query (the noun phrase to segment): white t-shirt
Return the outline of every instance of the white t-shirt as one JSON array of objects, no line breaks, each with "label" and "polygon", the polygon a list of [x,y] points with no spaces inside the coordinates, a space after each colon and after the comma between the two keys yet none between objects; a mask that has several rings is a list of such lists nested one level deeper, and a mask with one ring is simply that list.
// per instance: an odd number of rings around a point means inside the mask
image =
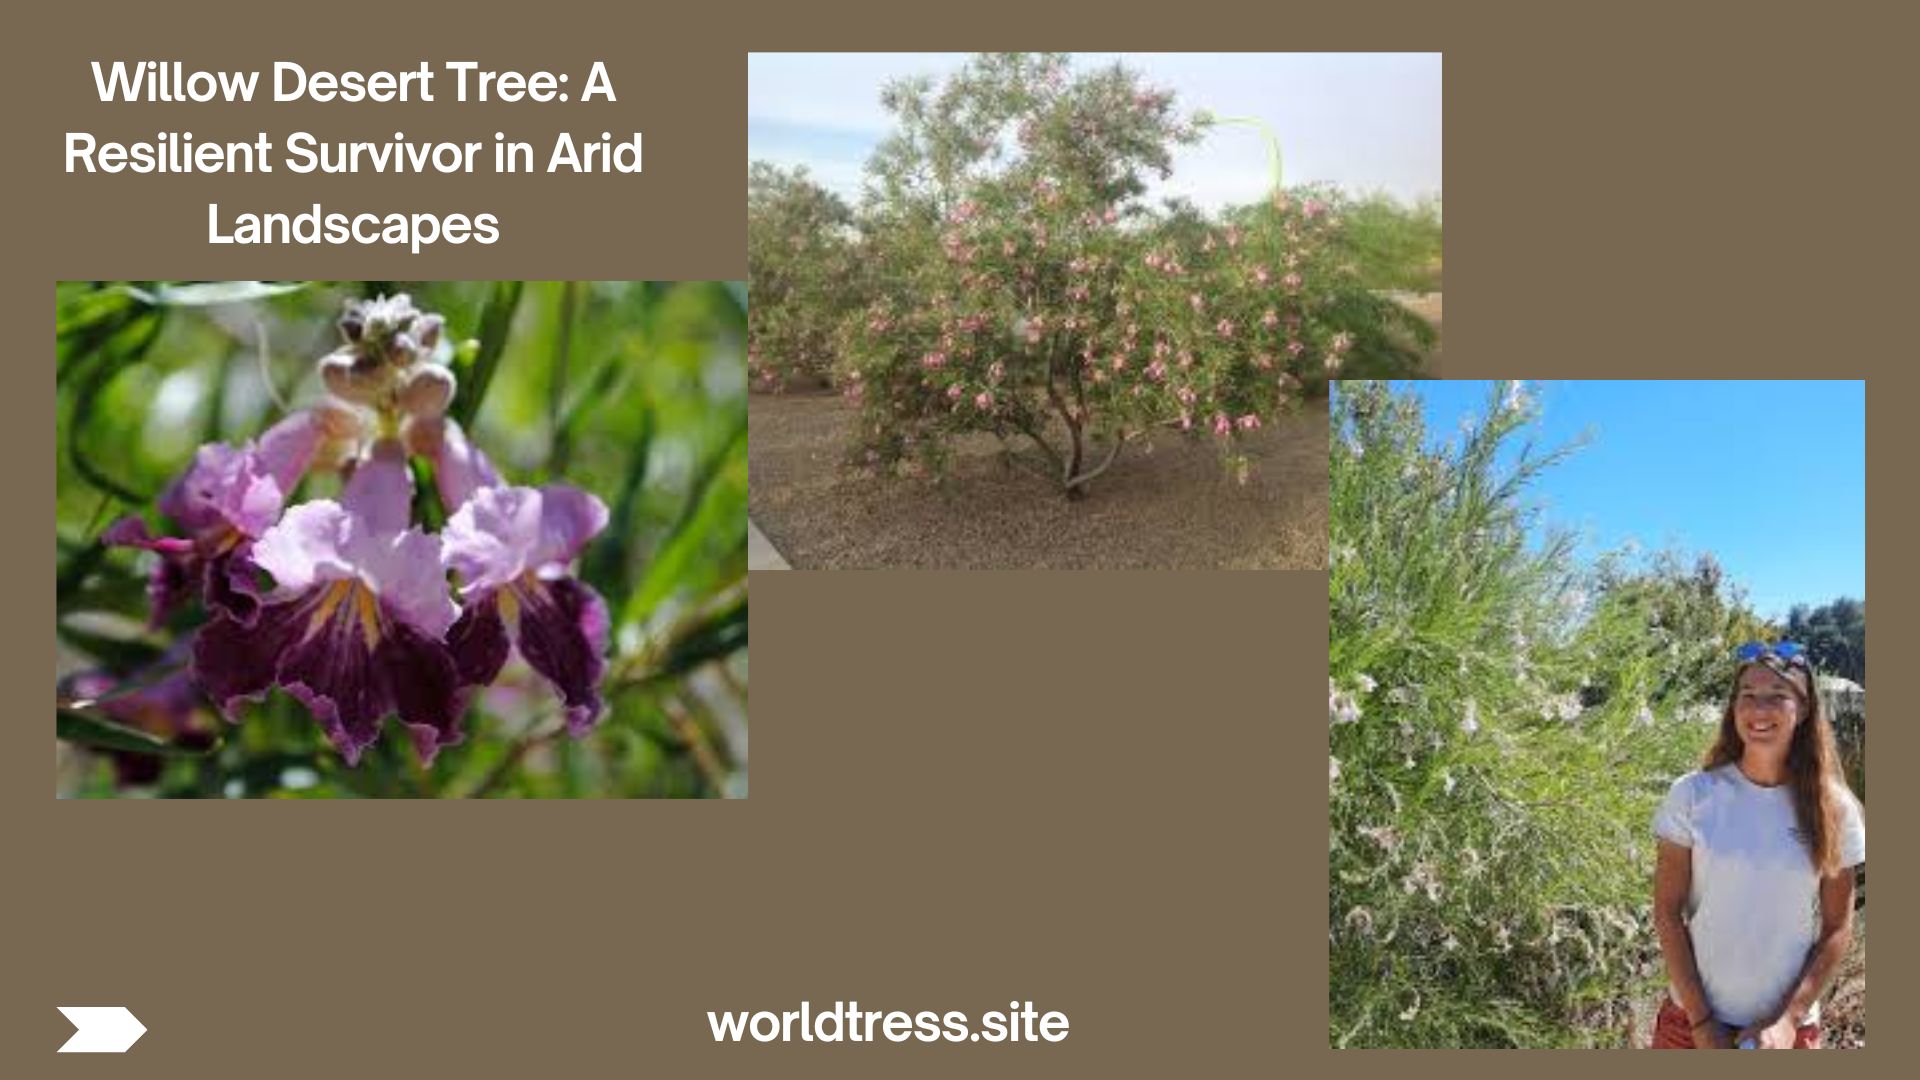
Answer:
[{"label": "white t-shirt", "polygon": [[[1692,850],[1688,925],[1698,968],[1711,1009],[1718,1020],[1737,1027],[1773,1018],[1798,979],[1819,931],[1819,881],[1799,832],[1790,785],[1766,787],[1751,782],[1735,763],[1687,774],[1675,782],[1653,821],[1656,836]],[[1865,862],[1865,817],[1851,792],[1842,792],[1843,822],[1839,845],[1843,867]]]}]

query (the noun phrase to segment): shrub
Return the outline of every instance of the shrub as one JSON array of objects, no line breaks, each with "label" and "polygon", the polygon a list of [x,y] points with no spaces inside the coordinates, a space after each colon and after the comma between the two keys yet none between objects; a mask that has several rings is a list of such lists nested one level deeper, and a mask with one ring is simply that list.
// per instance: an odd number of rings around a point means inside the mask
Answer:
[{"label": "shrub", "polygon": [[1726,646],[1708,639],[1753,617],[1717,576],[1699,577],[1668,557],[1636,570],[1618,558],[1587,569],[1575,559],[1570,536],[1538,529],[1528,485],[1570,450],[1521,447],[1534,410],[1518,383],[1494,389],[1481,412],[1444,445],[1428,439],[1417,401],[1381,383],[1342,382],[1335,396],[1331,455],[1329,1000],[1331,1041],[1338,1046],[1616,1046],[1632,1005],[1653,991],[1662,969],[1650,918],[1651,814],[1673,778],[1694,767],[1717,721]]},{"label": "shrub", "polygon": [[982,55],[942,85],[922,77],[893,84],[882,98],[898,125],[870,162],[872,203],[861,216],[879,278],[873,302],[844,327],[838,381],[862,406],[858,451],[879,464],[915,455],[937,465],[946,439],[965,432],[990,432],[1007,444],[1010,458],[1033,466],[1077,499],[1129,443],[1162,428],[1214,437],[1228,462],[1246,468],[1234,444],[1335,371],[1406,373],[1433,337],[1426,324],[1363,287],[1340,242],[1342,203],[1328,190],[1277,192],[1270,201],[1216,221],[1189,213],[1152,214],[1142,201],[1148,175],[1168,175],[1174,146],[1198,140],[1212,122],[1204,114],[1181,115],[1171,93],[1152,89],[1120,65],[1075,75],[1060,55]]},{"label": "shrub", "polygon": [[827,386],[832,362],[835,329],[847,311],[860,309],[863,303],[852,229],[852,212],[845,202],[813,181],[805,168],[786,170],[762,161],[750,164],[748,204],[750,269],[749,364],[753,384],[760,389],[783,389],[793,384]]}]

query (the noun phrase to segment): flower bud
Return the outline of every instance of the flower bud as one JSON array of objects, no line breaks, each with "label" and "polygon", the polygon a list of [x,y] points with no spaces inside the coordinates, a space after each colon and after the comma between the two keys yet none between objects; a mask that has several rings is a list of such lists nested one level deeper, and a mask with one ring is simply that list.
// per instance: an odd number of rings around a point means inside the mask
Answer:
[{"label": "flower bud", "polygon": [[403,440],[409,454],[437,461],[444,451],[446,422],[444,416],[419,417],[408,418],[403,429]]},{"label": "flower bud", "polygon": [[319,363],[321,376],[329,392],[346,401],[363,405],[374,405],[387,387],[391,377],[386,368],[376,360],[369,360],[359,355],[350,347],[327,355]]},{"label": "flower bud", "polygon": [[437,364],[422,363],[410,369],[396,399],[401,410],[415,417],[437,417],[444,414],[454,395],[456,387],[455,377],[450,370]]}]

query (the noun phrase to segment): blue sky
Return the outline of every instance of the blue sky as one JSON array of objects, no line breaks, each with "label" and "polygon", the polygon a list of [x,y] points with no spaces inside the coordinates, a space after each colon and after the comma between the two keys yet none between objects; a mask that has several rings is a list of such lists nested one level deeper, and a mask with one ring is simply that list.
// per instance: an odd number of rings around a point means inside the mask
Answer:
[{"label": "blue sky", "polygon": [[[1274,129],[1282,144],[1286,184],[1328,180],[1356,193],[1382,190],[1406,200],[1441,194],[1441,54],[1151,54],[1077,53],[1076,71],[1122,60],[1154,84],[1174,91],[1181,106],[1228,116],[1256,116]],[[967,54],[858,53],[854,54],[749,54],[748,158],[808,167],[822,183],[850,198],[858,196],[864,160],[891,126],[877,99],[884,82],[907,75],[949,73],[964,64]],[[1224,125],[1176,157],[1173,178],[1149,192],[1151,198],[1182,194],[1209,209],[1259,199],[1270,185],[1267,142],[1252,126]]]},{"label": "blue sky", "polygon": [[[1779,619],[1794,602],[1819,604],[1840,596],[1865,597],[1865,386],[1864,382],[1594,381],[1526,383],[1542,412],[1534,433],[1543,448],[1560,445],[1585,433],[1591,440],[1569,460],[1545,473],[1533,490],[1546,507],[1545,521],[1580,531],[1588,555],[1634,540],[1645,550],[1666,547],[1714,554],[1762,615]],[[1457,431],[1462,418],[1483,408],[1490,383],[1433,381],[1399,384],[1423,398],[1430,433],[1442,441]]]}]

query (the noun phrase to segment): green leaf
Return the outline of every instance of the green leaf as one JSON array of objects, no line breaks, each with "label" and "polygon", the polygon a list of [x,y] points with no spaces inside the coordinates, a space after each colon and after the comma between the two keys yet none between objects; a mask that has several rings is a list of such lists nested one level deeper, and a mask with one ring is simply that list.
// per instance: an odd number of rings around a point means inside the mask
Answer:
[{"label": "green leaf", "polygon": [[456,359],[457,393],[451,412],[463,428],[470,426],[481,405],[498,366],[525,284],[519,281],[503,281],[494,283],[482,314],[478,347],[468,362],[465,356]]},{"label": "green leaf", "polygon": [[144,334],[128,347],[114,352],[88,367],[75,390],[67,431],[67,450],[72,465],[82,478],[99,490],[130,504],[141,504],[149,501],[149,495],[135,491],[110,477],[94,463],[85,448],[83,436],[93,415],[93,401],[124,368],[140,361],[157,338],[164,323],[164,317],[157,313],[148,317]]},{"label": "green leaf", "polygon": [[628,597],[632,586],[633,566],[627,554],[633,550],[633,535],[649,466],[656,413],[650,401],[637,390],[634,397],[640,424],[624,478],[610,515],[608,529],[588,550],[583,560],[582,575],[604,595],[620,598]]},{"label": "green leaf", "polygon": [[189,748],[75,709],[57,708],[56,735],[62,741],[98,749],[170,756],[205,756],[209,751]]},{"label": "green leaf", "polygon": [[124,674],[150,665],[160,659],[165,650],[154,643],[137,638],[121,638],[79,629],[62,623],[56,623],[56,634],[66,644],[84,653],[115,673]]},{"label": "green leaf", "polygon": [[149,290],[129,285],[120,287],[120,291],[153,307],[201,307],[258,301],[299,291],[307,287],[306,283],[273,283],[257,281],[235,281],[231,282],[212,282],[183,285],[162,285]]},{"label": "green leaf", "polygon": [[629,598],[621,616],[623,626],[643,622],[656,605],[675,590],[711,538],[723,534],[729,551],[737,544],[743,548],[746,541],[745,489],[746,476],[745,440],[748,432],[744,413],[717,453],[708,458],[695,478],[681,516],[671,529],[638,588]]}]

